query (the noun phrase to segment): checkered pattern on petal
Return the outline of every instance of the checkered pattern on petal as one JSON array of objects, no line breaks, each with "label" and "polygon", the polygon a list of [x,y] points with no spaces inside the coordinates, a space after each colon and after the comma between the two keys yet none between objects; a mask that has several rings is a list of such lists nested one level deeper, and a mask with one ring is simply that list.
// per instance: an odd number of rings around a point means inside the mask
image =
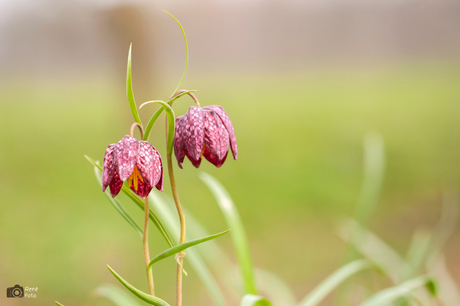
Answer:
[{"label": "checkered pattern on petal", "polygon": [[152,186],[145,181],[143,182],[139,180],[138,183],[138,188],[136,191],[133,185],[129,187],[140,197],[144,199],[147,198],[152,188]]},{"label": "checkered pattern on petal", "polygon": [[184,116],[186,117],[181,130],[181,136],[185,146],[186,153],[190,157],[195,161],[200,160],[201,153],[204,145],[205,121],[205,112],[201,107],[192,106],[189,110]]},{"label": "checkered pattern on petal", "polygon": [[115,169],[117,170],[121,180],[123,181],[127,180],[132,173],[136,164],[137,160],[138,153],[139,147],[139,141],[132,137],[127,135],[117,143],[114,150],[114,157]]},{"label": "checkered pattern on petal", "polygon": [[213,164],[217,167],[219,168],[223,164],[227,157],[228,151],[227,149],[227,151],[222,159],[219,159],[209,151],[207,147],[205,147],[203,154],[203,155],[209,162]]},{"label": "checkered pattern on petal", "polygon": [[187,116],[181,116],[176,118],[175,125],[175,130],[174,147],[174,151],[178,164],[178,165],[182,170],[182,163],[186,154],[185,153],[185,147],[182,135],[184,120]]},{"label": "checkered pattern on petal", "polygon": [[114,171],[114,174],[112,179],[110,183],[109,184],[110,190],[112,197],[113,197],[117,196],[121,189],[123,184],[123,181],[121,181],[119,175],[117,171]]},{"label": "checkered pattern on petal", "polygon": [[217,105],[213,105],[204,107],[205,109],[209,109],[214,111],[219,117],[226,128],[228,132],[230,141],[230,145],[234,159],[237,159],[238,153],[236,138],[233,126],[229,117],[225,111],[221,106]]},{"label": "checkered pattern on petal", "polygon": [[205,147],[209,150],[211,154],[215,156],[218,160],[222,160],[227,154],[229,146],[229,136],[227,131],[220,119],[215,113],[214,111],[206,111],[205,130]]},{"label": "checkered pattern on petal", "polygon": [[158,190],[163,191],[163,169],[161,157],[159,152],[152,146],[155,155],[153,168],[154,170],[154,182],[155,186]]},{"label": "checkered pattern on petal", "polygon": [[107,148],[105,153],[103,166],[102,175],[102,190],[105,191],[107,187],[110,183],[112,181],[115,170],[114,171],[113,154],[113,150],[115,146],[115,144],[110,144]]},{"label": "checkered pattern on petal", "polygon": [[154,151],[154,147],[148,142],[144,141],[139,141],[139,149],[137,159],[137,167],[141,176],[145,181],[145,182],[151,186],[154,186],[156,182],[155,178],[154,167],[156,156]]}]

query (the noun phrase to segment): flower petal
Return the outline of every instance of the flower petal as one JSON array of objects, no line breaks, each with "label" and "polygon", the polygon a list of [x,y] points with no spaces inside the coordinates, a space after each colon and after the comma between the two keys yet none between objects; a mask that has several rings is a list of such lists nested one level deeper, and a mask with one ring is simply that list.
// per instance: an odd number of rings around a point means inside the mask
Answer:
[{"label": "flower petal", "polygon": [[199,160],[204,144],[205,122],[205,111],[201,108],[193,105],[185,115],[185,120],[182,127],[181,132],[181,137],[185,147],[186,153],[189,157],[192,157],[195,161]]},{"label": "flower petal", "polygon": [[221,106],[217,105],[210,105],[203,108],[213,110],[219,117],[226,128],[228,132],[230,141],[230,145],[234,159],[237,159],[238,153],[236,138],[233,126],[229,117],[225,111]]},{"label": "flower petal", "polygon": [[198,160],[196,160],[186,152],[186,154],[189,159],[193,165],[197,168],[199,168],[199,167],[201,163],[201,154]]},{"label": "flower petal", "polygon": [[139,180],[138,182],[137,191],[135,188],[134,184],[133,184],[129,187],[140,197],[144,199],[147,198],[152,188],[152,186],[145,181],[143,181]]},{"label": "flower petal", "polygon": [[114,171],[113,177],[110,183],[109,184],[110,190],[112,197],[113,197],[117,196],[120,191],[122,187],[123,183],[120,179],[119,175],[117,171]]},{"label": "flower petal", "polygon": [[156,182],[155,178],[154,167],[155,163],[155,159],[157,159],[157,155],[155,153],[156,150],[154,148],[149,142],[143,141],[139,141],[139,148],[136,165],[139,171],[139,173],[142,177],[150,186],[154,186]]},{"label": "flower petal", "polygon": [[121,180],[123,181],[127,180],[132,173],[136,164],[137,160],[138,153],[139,147],[139,141],[132,137],[127,135],[117,143],[114,150],[114,157],[115,169],[117,170]]},{"label": "flower petal", "polygon": [[214,155],[210,152],[206,146],[203,153],[203,155],[209,162],[213,164],[217,167],[220,168],[225,161],[228,153],[228,149],[227,151],[222,159],[220,159]]},{"label": "flower petal", "polygon": [[114,172],[113,154],[113,150],[116,144],[112,144],[107,147],[104,158],[102,176],[102,190],[105,191],[107,187],[110,183],[112,180],[115,170]]},{"label": "flower petal", "polygon": [[154,147],[154,151],[157,156],[154,160],[154,172],[155,182],[157,182],[155,186],[158,190],[163,191],[163,167],[160,154]]},{"label": "flower petal", "polygon": [[211,154],[215,156],[220,160],[221,160],[227,155],[229,146],[229,136],[227,131],[220,119],[214,111],[206,111],[205,132],[205,139],[204,137],[205,146],[210,152]]},{"label": "flower petal", "polygon": [[185,148],[182,136],[182,132],[184,128],[184,122],[185,116],[181,116],[176,118],[175,125],[175,132],[174,147],[174,151],[178,164],[178,165],[182,170],[182,165],[185,155]]}]

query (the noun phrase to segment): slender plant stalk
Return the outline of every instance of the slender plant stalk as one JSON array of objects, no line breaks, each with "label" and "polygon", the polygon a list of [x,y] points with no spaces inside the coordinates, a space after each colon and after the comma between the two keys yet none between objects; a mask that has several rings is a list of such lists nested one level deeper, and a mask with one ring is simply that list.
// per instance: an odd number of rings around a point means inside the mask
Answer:
[{"label": "slender plant stalk", "polygon": [[[180,239],[179,243],[181,244],[185,242],[186,226],[185,220],[185,216],[181,205],[177,191],[174,175],[173,169],[172,158],[172,154],[167,154],[167,158],[168,170],[171,186],[173,197],[175,202],[179,217],[180,221]],[[182,306],[182,275],[183,265],[184,251],[178,253],[177,258],[178,265],[177,266],[177,272],[176,295],[176,306]]]},{"label": "slender plant stalk", "polygon": [[150,261],[150,257],[148,244],[148,240],[149,218],[149,203],[148,196],[145,200],[144,213],[145,211],[144,218],[144,225],[143,240],[144,254],[146,266],[148,283],[149,291],[150,295],[155,296],[154,291],[154,284],[152,271],[153,270],[148,268]]}]

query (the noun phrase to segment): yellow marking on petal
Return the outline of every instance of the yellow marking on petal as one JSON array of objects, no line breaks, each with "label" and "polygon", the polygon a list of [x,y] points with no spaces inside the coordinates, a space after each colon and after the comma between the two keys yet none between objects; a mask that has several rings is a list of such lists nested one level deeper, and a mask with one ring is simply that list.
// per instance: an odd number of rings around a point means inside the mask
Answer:
[{"label": "yellow marking on petal", "polygon": [[132,173],[127,180],[130,187],[134,186],[134,188],[137,192],[139,185],[139,179],[141,182],[145,182],[144,181],[138,170],[137,165],[136,165]]}]

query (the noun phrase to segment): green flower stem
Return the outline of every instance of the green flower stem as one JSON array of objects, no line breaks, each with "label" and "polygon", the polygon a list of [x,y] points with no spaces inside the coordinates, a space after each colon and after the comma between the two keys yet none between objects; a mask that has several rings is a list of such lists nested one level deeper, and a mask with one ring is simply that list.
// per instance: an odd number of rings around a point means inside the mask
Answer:
[{"label": "green flower stem", "polygon": [[[179,217],[180,223],[180,239],[179,244],[185,243],[186,226],[185,217],[180,201],[176,186],[173,169],[172,158],[172,154],[168,152],[167,157],[168,171],[170,180],[173,197],[175,202]],[[182,281],[183,259],[186,254],[182,251],[176,255],[177,261],[178,262],[177,269],[176,295],[176,306],[182,306]]]},{"label": "green flower stem", "polygon": [[144,211],[144,223],[143,240],[144,254],[146,266],[148,283],[149,291],[150,295],[155,296],[154,291],[154,283],[153,278],[152,269],[149,269],[150,257],[148,243],[148,239],[149,217],[149,205],[148,196],[145,200]]}]

